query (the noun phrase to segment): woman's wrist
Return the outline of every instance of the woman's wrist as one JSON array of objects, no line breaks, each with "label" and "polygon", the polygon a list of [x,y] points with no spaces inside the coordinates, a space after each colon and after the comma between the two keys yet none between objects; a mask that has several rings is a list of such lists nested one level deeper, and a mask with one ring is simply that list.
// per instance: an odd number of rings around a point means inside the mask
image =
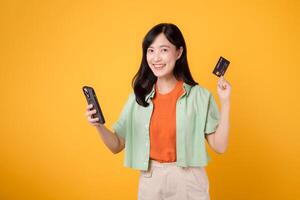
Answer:
[{"label": "woman's wrist", "polygon": [[230,105],[230,99],[222,101],[221,102],[221,106],[224,107],[229,107]]}]

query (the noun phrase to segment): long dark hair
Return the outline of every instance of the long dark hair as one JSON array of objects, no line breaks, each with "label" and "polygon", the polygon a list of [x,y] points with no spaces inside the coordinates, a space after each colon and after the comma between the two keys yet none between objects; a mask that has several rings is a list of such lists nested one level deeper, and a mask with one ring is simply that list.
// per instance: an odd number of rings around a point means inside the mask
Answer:
[{"label": "long dark hair", "polygon": [[140,105],[146,107],[150,104],[145,101],[145,97],[149,94],[152,89],[155,82],[156,82],[157,78],[153,73],[149,66],[147,62],[147,51],[148,47],[152,44],[155,39],[160,33],[164,33],[164,34],[171,44],[172,43],[178,49],[182,46],[183,50],[181,57],[176,61],[175,66],[173,72],[174,75],[177,80],[182,80],[186,83],[193,86],[199,84],[194,81],[190,72],[187,59],[187,53],[185,41],[181,32],[177,26],[173,24],[169,23],[161,23],[154,26],[146,35],[143,40],[142,47],[143,53],[141,62],[140,67],[138,71],[132,80],[132,85],[136,98],[136,102]]}]

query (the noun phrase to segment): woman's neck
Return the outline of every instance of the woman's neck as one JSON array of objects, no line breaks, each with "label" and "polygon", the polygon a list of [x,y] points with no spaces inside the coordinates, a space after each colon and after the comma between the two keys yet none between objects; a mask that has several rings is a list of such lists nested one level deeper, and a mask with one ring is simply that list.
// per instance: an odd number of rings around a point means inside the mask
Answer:
[{"label": "woman's neck", "polygon": [[175,86],[178,81],[174,76],[172,76],[168,78],[163,77],[165,78],[158,78],[156,83],[157,85],[158,90],[160,94],[164,94],[168,93],[173,90]]}]

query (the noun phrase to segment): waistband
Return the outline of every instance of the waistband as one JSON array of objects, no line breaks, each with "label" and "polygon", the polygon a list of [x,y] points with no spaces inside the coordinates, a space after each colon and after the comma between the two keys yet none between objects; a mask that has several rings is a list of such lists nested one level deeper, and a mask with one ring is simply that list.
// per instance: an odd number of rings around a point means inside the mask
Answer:
[{"label": "waistband", "polygon": [[176,166],[176,162],[159,162],[155,160],[150,159],[149,164],[150,167],[155,167],[164,168],[174,166]]},{"label": "waistband", "polygon": [[[161,162],[154,160],[150,159],[149,162],[149,169],[152,168],[165,168],[174,167],[178,167],[177,164],[177,162]],[[201,168],[205,170],[205,167],[200,167],[196,166],[198,167],[194,166],[184,167],[179,166],[179,168],[187,169],[188,168]]]}]

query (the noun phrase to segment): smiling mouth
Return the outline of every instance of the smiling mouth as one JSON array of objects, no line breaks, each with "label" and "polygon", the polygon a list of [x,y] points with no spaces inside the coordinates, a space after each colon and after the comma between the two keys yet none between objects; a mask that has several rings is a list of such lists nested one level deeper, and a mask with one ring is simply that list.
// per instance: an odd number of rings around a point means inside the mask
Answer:
[{"label": "smiling mouth", "polygon": [[154,68],[157,69],[161,69],[166,65],[164,64],[153,64]]}]

